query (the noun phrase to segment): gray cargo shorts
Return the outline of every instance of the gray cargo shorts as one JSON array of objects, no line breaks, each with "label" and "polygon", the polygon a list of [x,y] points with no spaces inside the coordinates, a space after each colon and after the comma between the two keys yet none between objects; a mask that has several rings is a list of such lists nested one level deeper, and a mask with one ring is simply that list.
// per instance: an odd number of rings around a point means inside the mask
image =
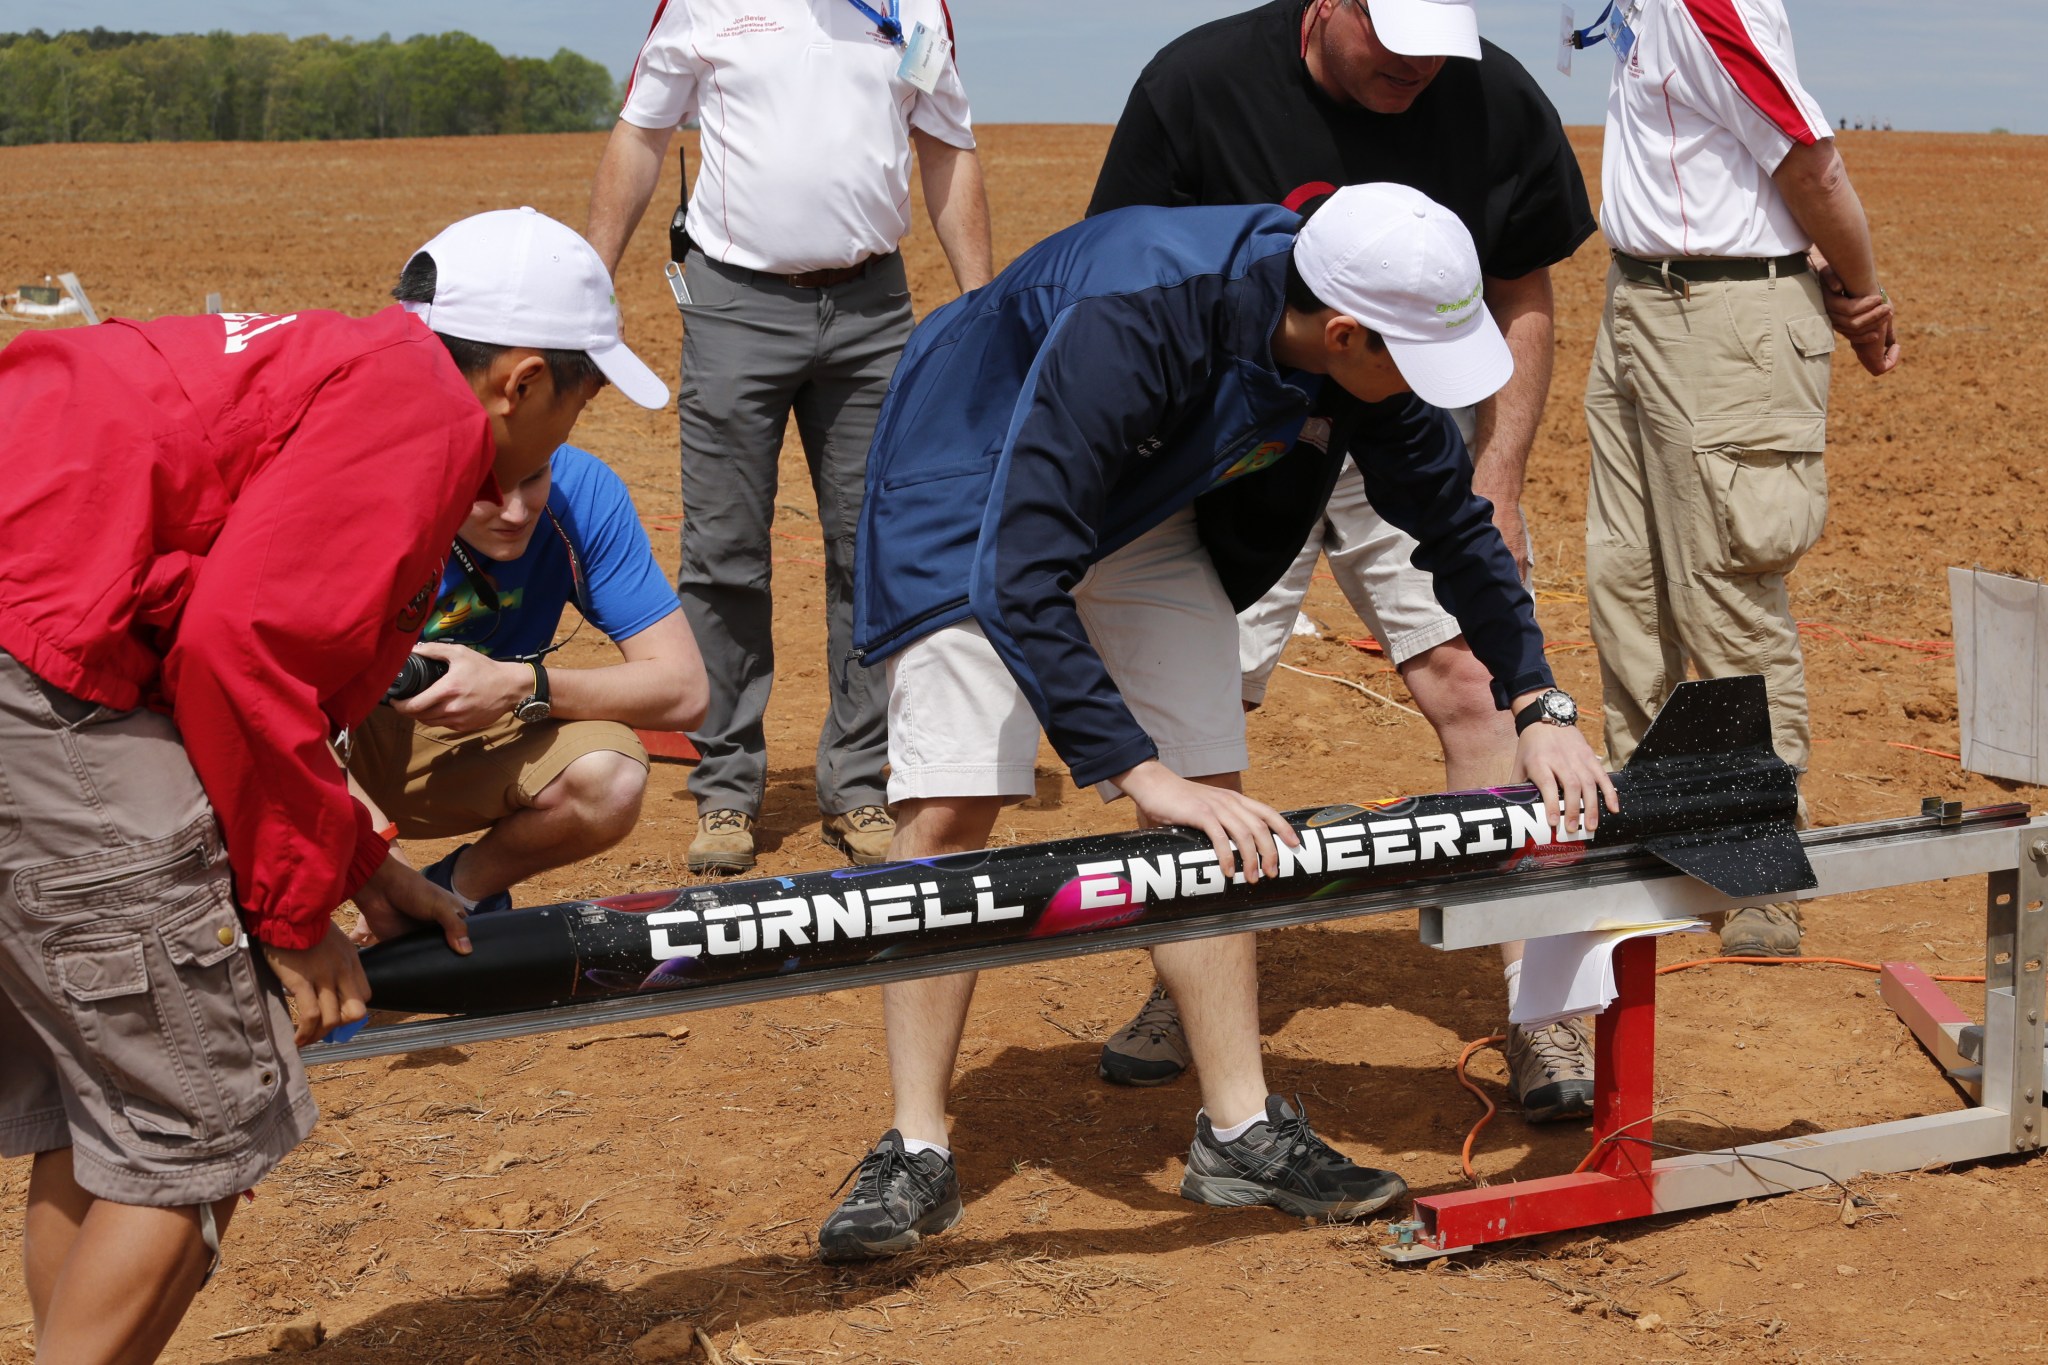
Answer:
[{"label": "gray cargo shorts", "polygon": [[310,1132],[317,1116],[281,996],[265,985],[242,931],[217,824],[171,719],[147,710],[120,712],[79,700],[43,683],[0,652],[0,1155],[16,1157],[70,1146],[78,1184],[94,1196],[125,1204],[170,1207],[209,1203],[251,1188]]}]

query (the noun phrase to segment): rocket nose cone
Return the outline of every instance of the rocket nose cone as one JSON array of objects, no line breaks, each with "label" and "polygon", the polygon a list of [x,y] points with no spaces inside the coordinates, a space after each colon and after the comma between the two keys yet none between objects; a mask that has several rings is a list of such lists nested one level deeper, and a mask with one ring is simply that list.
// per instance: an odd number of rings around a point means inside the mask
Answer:
[{"label": "rocket nose cone", "polygon": [[566,1000],[574,994],[578,959],[563,906],[539,906],[504,911],[471,923],[472,952],[466,956],[453,953],[438,932],[418,932],[364,950],[361,957],[374,1008],[429,1013],[479,1013],[526,1005],[541,995]]}]

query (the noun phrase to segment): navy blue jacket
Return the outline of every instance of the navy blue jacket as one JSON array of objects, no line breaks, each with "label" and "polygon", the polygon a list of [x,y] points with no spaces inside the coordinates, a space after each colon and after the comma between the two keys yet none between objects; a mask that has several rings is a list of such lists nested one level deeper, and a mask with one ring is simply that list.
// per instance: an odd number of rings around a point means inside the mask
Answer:
[{"label": "navy blue jacket", "polygon": [[[1088,568],[1219,484],[1274,462],[1295,444],[1322,384],[1322,377],[1277,369],[1271,353],[1298,216],[1276,205],[1119,210],[1078,223],[1031,248],[988,285],[932,313],[915,331],[900,361],[871,446],[856,558],[855,650],[870,665],[931,631],[973,616],[1015,678],[1077,784],[1100,782],[1157,755],[1087,637],[1070,594]],[[1471,459],[1448,416],[1412,398],[1373,405],[1353,446],[1382,514],[1420,540],[1416,563],[1437,575],[1439,592],[1494,675],[1497,700],[1551,683],[1530,601],[1491,522],[1491,506],[1470,491]],[[1235,601],[1271,585],[1225,584]]]}]

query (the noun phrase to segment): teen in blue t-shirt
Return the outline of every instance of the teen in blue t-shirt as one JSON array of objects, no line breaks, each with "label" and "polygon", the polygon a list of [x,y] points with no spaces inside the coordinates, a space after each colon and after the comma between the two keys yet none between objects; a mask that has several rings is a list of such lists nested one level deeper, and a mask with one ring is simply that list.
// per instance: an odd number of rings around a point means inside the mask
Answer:
[{"label": "teen in blue t-shirt", "polygon": [[[510,905],[509,887],[535,874],[585,858],[620,841],[637,823],[648,761],[633,729],[688,730],[701,720],[707,696],[703,665],[673,589],[657,561],[625,484],[606,464],[583,450],[563,445],[546,467],[494,503],[478,501],[454,543],[418,654],[446,663],[447,673],[424,692],[380,707],[354,737],[349,771],[371,804],[386,814],[399,838],[445,838],[483,832],[424,871],[481,912]],[[568,605],[619,650],[620,662],[592,667],[560,667],[549,662]]]}]

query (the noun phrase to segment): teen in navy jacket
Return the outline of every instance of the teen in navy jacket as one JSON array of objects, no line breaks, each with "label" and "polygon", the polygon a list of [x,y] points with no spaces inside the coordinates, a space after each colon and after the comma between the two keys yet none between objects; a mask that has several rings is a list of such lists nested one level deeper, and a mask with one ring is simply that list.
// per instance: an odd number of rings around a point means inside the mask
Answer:
[{"label": "teen in navy jacket", "polygon": [[[1287,265],[1301,216],[1275,205],[1176,209],[1130,208],[1083,221],[1032,247],[990,284],[932,313],[906,347],[871,450],[857,555],[855,647],[871,666],[920,635],[971,616],[984,628],[1080,786],[1108,778],[1155,753],[1084,634],[1069,593],[1085,569],[1216,486],[1284,456],[1313,414],[1324,377],[1276,368],[1270,341],[1284,308]],[[1483,500],[1471,492],[1469,453],[1450,418],[1410,394],[1370,406],[1356,449],[1381,512],[1422,542],[1416,556],[1494,676],[1497,701],[1552,685],[1532,607]],[[1224,582],[1234,602],[1254,600],[1271,584]]]}]

